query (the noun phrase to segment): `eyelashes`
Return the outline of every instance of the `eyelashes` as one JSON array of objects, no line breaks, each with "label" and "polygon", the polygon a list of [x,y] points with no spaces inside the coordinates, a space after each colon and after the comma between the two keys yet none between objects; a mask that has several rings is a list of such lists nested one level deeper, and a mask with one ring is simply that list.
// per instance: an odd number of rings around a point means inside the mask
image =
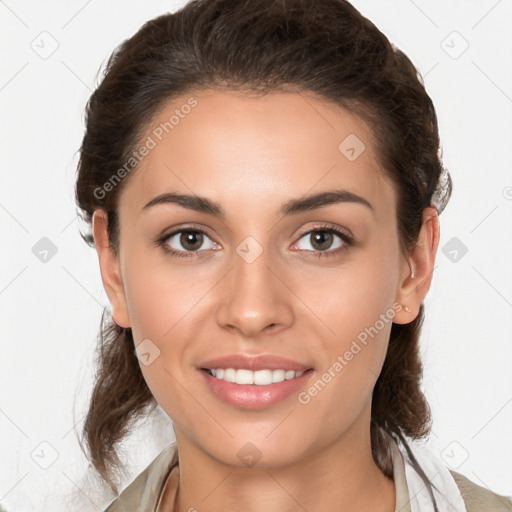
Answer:
[{"label": "eyelashes", "polygon": [[[209,240],[216,246],[218,246],[208,235],[205,231],[194,227],[183,227],[163,236],[156,240],[156,244],[161,247],[164,252],[171,257],[186,258],[199,258],[208,257],[209,250],[198,250],[176,249],[169,246],[169,240],[176,239],[180,245],[184,242],[183,237],[176,235],[188,234],[192,234],[199,238],[201,248],[205,239]],[[333,236],[333,244],[337,237],[341,243],[334,249],[323,250],[315,249],[299,249],[300,252],[311,253],[308,257],[323,258],[336,257],[341,253],[347,251],[353,244],[353,237],[343,230],[330,225],[319,225],[301,234],[298,241],[294,243],[295,247],[302,239],[311,239],[312,234],[326,233]]]},{"label": "eyelashes", "polygon": [[307,237],[317,233],[327,233],[331,235],[334,235],[341,240],[341,244],[333,250],[331,249],[325,251],[321,250],[306,250],[306,252],[311,253],[311,256],[319,258],[334,257],[347,250],[352,245],[353,241],[352,237],[342,230],[332,226],[318,226],[307,231],[300,236],[299,241],[305,238],[307,241]]},{"label": "eyelashes", "polygon": [[[177,235],[183,233],[191,233],[205,237],[210,238],[205,231],[195,228],[181,228],[169,234],[164,236],[158,240],[158,245],[160,245],[164,251],[174,257],[183,257],[187,258],[194,257],[204,257],[202,253],[206,252],[204,250],[200,251],[196,250],[192,251],[183,250],[179,250],[169,247],[168,241],[173,238]],[[180,237],[177,239],[181,241]]]}]

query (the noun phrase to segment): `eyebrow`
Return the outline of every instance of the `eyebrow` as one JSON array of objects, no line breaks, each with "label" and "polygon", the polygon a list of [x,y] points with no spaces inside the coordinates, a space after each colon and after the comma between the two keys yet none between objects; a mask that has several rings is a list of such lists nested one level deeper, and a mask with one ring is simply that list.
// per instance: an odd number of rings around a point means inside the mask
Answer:
[{"label": "eyebrow", "polygon": [[[329,205],[343,203],[353,203],[363,205],[369,209],[374,213],[374,208],[369,201],[358,195],[343,189],[337,189],[319,193],[296,199],[292,199],[281,206],[281,214],[285,216],[313,210]],[[220,204],[207,198],[194,195],[190,195],[170,192],[164,193],[150,200],[141,210],[143,212],[156,205],[167,204],[177,204],[185,208],[199,212],[210,214],[225,220],[225,213]]]}]

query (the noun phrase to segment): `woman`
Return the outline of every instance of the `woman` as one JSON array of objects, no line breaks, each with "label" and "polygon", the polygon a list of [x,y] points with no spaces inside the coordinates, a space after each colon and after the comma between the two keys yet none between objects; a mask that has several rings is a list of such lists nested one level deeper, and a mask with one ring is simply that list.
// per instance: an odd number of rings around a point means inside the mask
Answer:
[{"label": "woman", "polygon": [[98,375],[84,428],[84,440],[93,465],[115,492],[116,448],[134,420],[158,404],[172,421],[176,439],[106,510],[176,511],[259,510],[355,511],[512,510],[510,500],[478,486],[432,459],[416,460],[406,440],[426,438],[430,428],[429,407],[420,388],[422,366],[417,352],[425,296],[429,288],[439,239],[438,216],[451,194],[451,179],[441,163],[436,113],[412,62],[347,1],[196,0],[175,13],[152,19],[112,54],[103,80],[89,101],[76,188],[77,204],[93,230],[83,238],[98,251],[102,280],[111,305],[111,321],[102,326]]}]

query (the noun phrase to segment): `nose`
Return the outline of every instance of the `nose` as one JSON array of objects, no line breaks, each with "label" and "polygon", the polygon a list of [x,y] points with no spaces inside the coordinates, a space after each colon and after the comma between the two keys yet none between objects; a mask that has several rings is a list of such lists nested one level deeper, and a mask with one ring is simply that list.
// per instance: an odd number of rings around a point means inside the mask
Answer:
[{"label": "nose", "polygon": [[221,282],[218,291],[220,295],[220,301],[217,311],[217,321],[222,328],[230,330],[242,336],[249,338],[257,337],[262,332],[276,332],[293,324],[294,318],[291,302],[293,295],[287,285],[285,277],[276,265],[272,265],[268,252],[264,250],[254,261],[246,260],[237,253],[233,255],[232,268]]}]

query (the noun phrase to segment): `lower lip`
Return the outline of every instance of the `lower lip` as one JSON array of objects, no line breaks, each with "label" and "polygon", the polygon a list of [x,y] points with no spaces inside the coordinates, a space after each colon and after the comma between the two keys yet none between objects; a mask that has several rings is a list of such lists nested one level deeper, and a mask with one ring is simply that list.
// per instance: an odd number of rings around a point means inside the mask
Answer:
[{"label": "lower lip", "polygon": [[225,381],[212,376],[207,371],[199,370],[210,389],[215,395],[224,401],[234,406],[246,409],[257,410],[266,408],[284,400],[293,394],[298,392],[312,373],[311,369],[306,371],[299,377],[267,385],[242,385]]}]

